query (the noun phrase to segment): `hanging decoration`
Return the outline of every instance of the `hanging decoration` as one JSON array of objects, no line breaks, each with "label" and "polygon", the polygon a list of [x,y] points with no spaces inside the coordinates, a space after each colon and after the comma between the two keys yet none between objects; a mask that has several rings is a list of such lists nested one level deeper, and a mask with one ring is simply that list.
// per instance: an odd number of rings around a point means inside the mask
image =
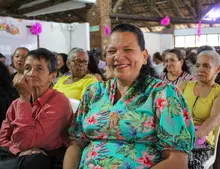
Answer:
[{"label": "hanging decoration", "polygon": [[197,30],[198,40],[199,41],[201,33],[201,25],[202,23],[200,19],[199,21]]},{"label": "hanging decoration", "polygon": [[110,35],[110,31],[111,33],[109,26],[107,24],[105,27],[105,34],[108,38]]},{"label": "hanging decoration", "polygon": [[31,26],[30,31],[33,35],[39,35],[42,31],[42,27],[41,23],[37,22],[35,23]]},{"label": "hanging decoration", "polygon": [[7,21],[3,20],[4,21],[0,21],[0,31],[4,31],[12,35],[15,35],[20,34],[20,31],[18,27],[10,22],[11,21]]},{"label": "hanging decoration", "polygon": [[171,17],[167,16],[165,17],[160,21],[161,25],[166,26],[168,26],[170,23],[170,18]]}]

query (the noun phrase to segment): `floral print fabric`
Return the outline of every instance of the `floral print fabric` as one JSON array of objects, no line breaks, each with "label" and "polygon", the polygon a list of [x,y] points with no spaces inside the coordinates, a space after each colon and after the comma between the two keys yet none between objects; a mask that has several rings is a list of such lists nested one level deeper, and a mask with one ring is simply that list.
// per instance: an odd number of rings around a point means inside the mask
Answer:
[{"label": "floral print fabric", "polygon": [[189,153],[193,147],[195,138],[194,127],[187,105],[180,92],[172,85],[167,85],[160,81],[150,76],[146,76],[140,80],[136,80],[127,92],[114,104],[117,82],[116,78],[106,82],[99,82],[90,86],[85,93],[76,113],[75,120],[69,130],[70,135],[72,139],[80,141],[89,142],[88,146],[83,151],[79,169],[148,169],[160,162],[162,159],[162,150],[177,150]]}]

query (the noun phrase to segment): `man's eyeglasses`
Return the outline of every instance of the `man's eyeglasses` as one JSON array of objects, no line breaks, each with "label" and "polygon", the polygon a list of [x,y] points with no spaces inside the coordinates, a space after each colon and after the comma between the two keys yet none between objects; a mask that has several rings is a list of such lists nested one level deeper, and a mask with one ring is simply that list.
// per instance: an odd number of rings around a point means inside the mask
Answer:
[{"label": "man's eyeglasses", "polygon": [[88,65],[88,61],[84,60],[85,61],[77,60],[73,60],[70,62],[72,62],[77,65],[81,65],[80,64],[84,65]]}]

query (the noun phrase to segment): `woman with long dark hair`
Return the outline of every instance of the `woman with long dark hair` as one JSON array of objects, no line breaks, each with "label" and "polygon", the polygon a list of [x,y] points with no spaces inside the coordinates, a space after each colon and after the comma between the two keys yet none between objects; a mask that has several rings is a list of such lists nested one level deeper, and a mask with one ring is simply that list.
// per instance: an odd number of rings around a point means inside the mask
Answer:
[{"label": "woman with long dark hair", "polygon": [[59,53],[58,55],[57,53],[58,68],[58,76],[57,74],[58,78],[59,78],[63,76],[64,75],[69,72],[69,69],[67,65],[67,61],[68,55],[64,53]]},{"label": "woman with long dark hair", "polygon": [[16,89],[14,88],[12,83],[12,79],[11,77],[8,69],[4,63],[0,62],[0,125],[5,118],[6,112],[12,101],[16,99],[18,97],[18,93]]},{"label": "woman with long dark hair", "polygon": [[96,77],[98,81],[106,80],[105,79],[105,78],[98,67],[97,60],[96,62],[95,58],[93,54],[93,51],[89,51],[88,54],[89,58],[88,69],[89,73],[90,73]]}]

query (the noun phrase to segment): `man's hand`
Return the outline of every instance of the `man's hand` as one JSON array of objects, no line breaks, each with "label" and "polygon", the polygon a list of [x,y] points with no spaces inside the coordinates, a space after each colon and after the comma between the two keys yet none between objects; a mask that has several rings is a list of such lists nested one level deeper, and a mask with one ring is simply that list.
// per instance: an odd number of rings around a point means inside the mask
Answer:
[{"label": "man's hand", "polygon": [[31,77],[24,75],[22,76],[20,77],[22,78],[17,79],[17,80],[14,84],[19,93],[20,97],[20,99],[22,99],[24,101],[29,101],[33,90],[33,79]]},{"label": "man's hand", "polygon": [[47,155],[43,150],[37,148],[33,148],[25,151],[22,151],[19,155],[19,156],[30,155],[42,153],[42,154]]}]

